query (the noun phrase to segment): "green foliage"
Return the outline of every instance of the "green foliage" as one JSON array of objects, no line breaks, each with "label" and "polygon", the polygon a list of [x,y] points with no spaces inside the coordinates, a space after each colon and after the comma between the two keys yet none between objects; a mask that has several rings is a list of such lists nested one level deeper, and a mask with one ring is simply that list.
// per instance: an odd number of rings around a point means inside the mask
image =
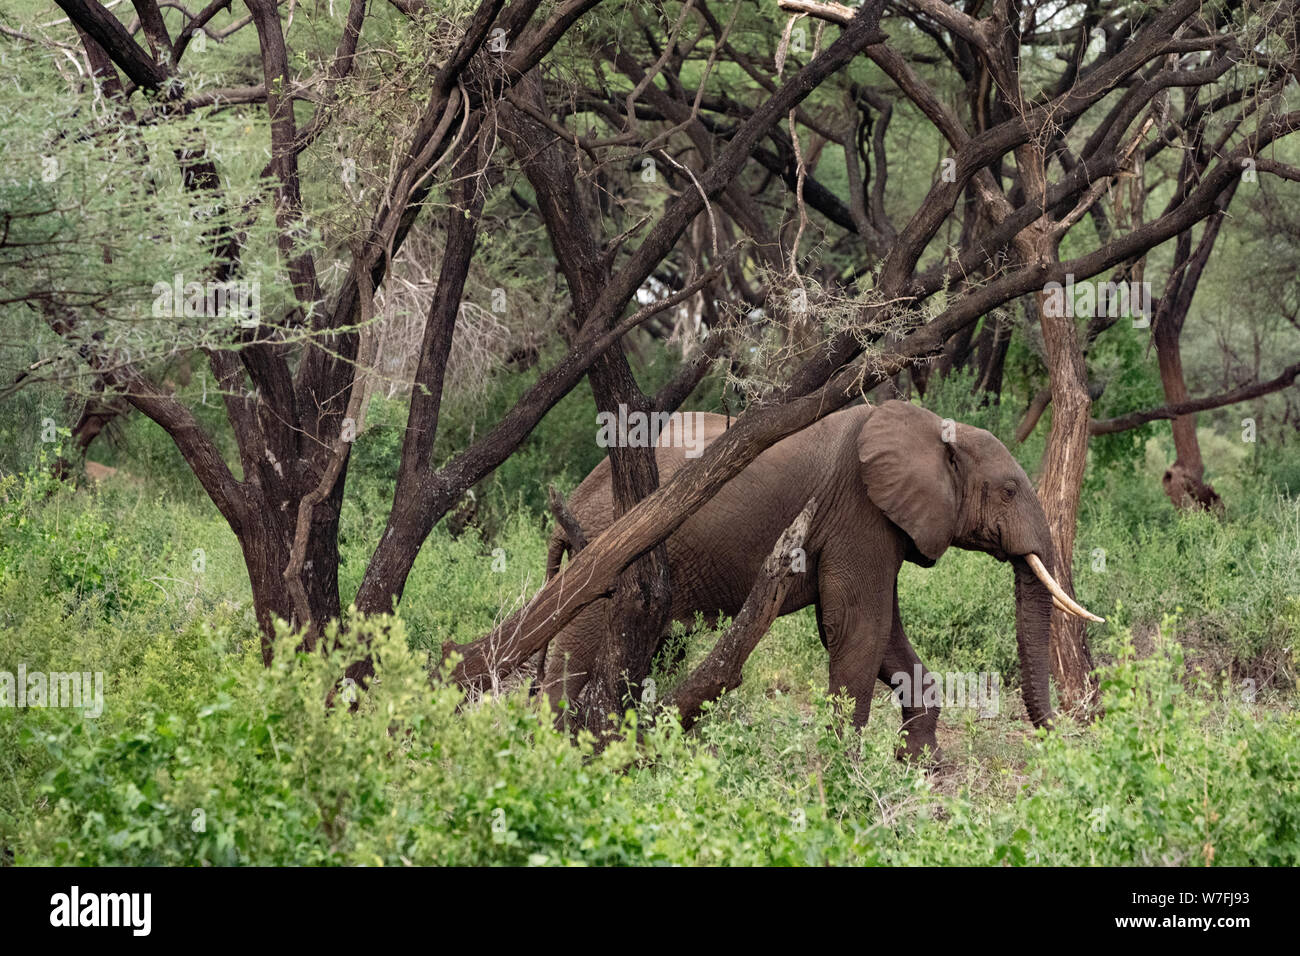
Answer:
[{"label": "green foliage", "polygon": [[[11,778],[22,781],[31,802],[3,801],[1,833],[19,863],[136,864],[770,864],[914,863],[1011,864],[1153,863],[1294,864],[1300,857],[1299,782],[1291,759],[1297,715],[1222,698],[1202,680],[1185,686],[1182,650],[1164,639],[1146,660],[1122,636],[1116,662],[1104,674],[1105,716],[1090,727],[1034,737],[991,756],[990,764],[1020,781],[989,779],[933,779],[892,761],[893,725],[886,710],[861,737],[848,730],[834,702],[817,693],[794,711],[780,696],[754,708],[726,699],[690,738],[662,713],[652,725],[630,713],[622,739],[596,753],[588,736],[574,743],[520,692],[462,707],[462,693],[428,674],[426,655],[411,650],[400,621],[376,620],[352,629],[329,654],[294,653],[294,635],[281,633],[274,665],[266,669],[252,640],[237,648],[211,628],[191,628],[171,649],[144,658],[137,681],[110,680],[105,716],[93,722],[67,710],[0,711],[0,733]],[[376,655],[378,674],[353,711],[326,701],[363,637]]]},{"label": "green foliage", "polygon": [[[1089,354],[1090,376],[1105,387],[1092,409],[1092,418],[1104,419],[1137,409],[1158,407],[1166,402],[1154,361],[1143,361],[1150,349],[1148,332],[1132,328],[1131,320],[1122,318],[1095,342]],[[1088,479],[1094,488],[1115,470],[1139,468],[1144,458],[1147,440],[1161,427],[1167,430],[1168,424],[1161,422],[1114,434],[1097,436],[1090,441],[1089,454],[1093,466]]]},{"label": "green foliage", "polygon": [[1272,499],[1272,506],[1258,513],[1231,517],[1226,524],[1205,513],[1171,514],[1167,521],[1134,529],[1121,496],[1113,494],[1093,499],[1077,542],[1075,582],[1082,600],[1112,620],[1144,637],[1155,632],[1164,613],[1182,608],[1182,639],[1195,659],[1213,674],[1228,668],[1236,675],[1287,690],[1295,690],[1294,638],[1300,631],[1300,603],[1295,592],[1296,570],[1300,565],[1300,502],[1286,498]]},{"label": "green foliage", "polygon": [[[111,733],[53,710],[18,735],[23,751],[37,750],[50,767],[38,789],[48,802],[25,819],[17,862],[55,861],[84,864],[537,864],[821,862],[832,849],[841,858],[847,847],[830,823],[792,828],[786,808],[745,801],[721,787],[721,763],[685,740],[669,720],[637,737],[635,719],[626,726],[627,738],[594,754],[590,737],[574,745],[520,695],[457,711],[462,694],[439,681],[430,686],[425,657],[410,650],[400,623],[377,621],[356,629],[329,655],[293,653],[294,636],[283,633],[273,667],[264,669],[253,647],[229,656],[199,647],[220,670],[194,697],[146,698],[133,718]],[[361,636],[369,638],[377,660],[375,680],[355,711],[325,703],[339,672],[357,653]]]},{"label": "green foliage", "polygon": [[1281,449],[1274,449],[1271,454],[1260,455],[1254,463],[1255,476],[1265,489],[1272,488],[1283,494],[1293,498],[1300,497],[1300,456],[1284,454]]},{"label": "green foliage", "polygon": [[1009,446],[1018,420],[1017,412],[1007,405],[990,401],[992,397],[977,390],[977,373],[971,369],[955,370],[942,378],[934,377],[928,386],[923,403],[925,407],[943,417],[988,430]]},{"label": "green foliage", "polygon": [[1115,662],[1102,681],[1104,718],[1075,740],[1064,734],[1047,736],[1038,744],[1030,795],[1020,801],[1026,833],[1024,860],[1031,863],[1109,865],[1293,865],[1300,856],[1300,768],[1292,762],[1300,719],[1294,711],[1280,712],[1218,697],[1199,671],[1187,682],[1183,648],[1161,633],[1152,655],[1139,660],[1131,640],[1123,639]]},{"label": "green foliage", "polygon": [[[298,655],[284,633],[273,667],[264,669],[236,540],[203,500],[171,493],[165,460],[152,473],[144,424],[116,457],[122,477],[78,491],[52,479],[38,443],[25,471],[0,478],[0,669],[104,672],[105,711],[95,720],[67,708],[0,708],[0,854],[25,863],[449,863],[984,864],[1185,863],[1235,863],[1297,863],[1293,653],[1300,626],[1300,508],[1260,480],[1253,461],[1236,450],[1215,459],[1220,488],[1231,489],[1229,517],[1174,514],[1157,486],[1164,448],[1134,469],[1110,468],[1082,499],[1075,580],[1082,601],[1111,619],[1093,647],[1104,672],[1105,716],[1040,739],[1020,721],[1010,571],[979,554],[952,551],[935,569],[904,568],[899,595],[911,638],[933,671],[994,671],[1003,675],[1003,714],[990,720],[950,707],[939,731],[950,769],[933,778],[896,762],[898,711],[882,694],[865,733],[854,735],[824,691],[826,661],[810,610],[779,620],[746,665],[742,687],[723,698],[689,736],[651,708],[629,718],[626,740],[599,752],[554,730],[549,715],[518,689],[471,703],[427,673],[429,650],[480,635],[541,582],[546,526],[535,499],[547,476],[542,464],[499,474],[479,495],[494,520],[453,537],[441,524],[422,549],[396,621],[355,622],[332,655]],[[353,593],[387,512],[403,407],[379,400],[354,451],[342,527],[343,594]],[[361,637],[379,649],[379,675],[354,712],[324,702]],[[587,431],[590,397],[575,395],[537,430],[537,456]],[[958,381],[928,395],[938,410],[1000,430],[1011,420],[1004,411],[971,407]],[[662,660],[655,676],[664,693],[709,649],[715,630],[678,628],[687,659],[675,670]],[[471,429],[450,410],[448,450]],[[1180,608],[1175,645],[1165,616]],[[1094,569],[1094,550],[1105,551],[1104,571]]]}]

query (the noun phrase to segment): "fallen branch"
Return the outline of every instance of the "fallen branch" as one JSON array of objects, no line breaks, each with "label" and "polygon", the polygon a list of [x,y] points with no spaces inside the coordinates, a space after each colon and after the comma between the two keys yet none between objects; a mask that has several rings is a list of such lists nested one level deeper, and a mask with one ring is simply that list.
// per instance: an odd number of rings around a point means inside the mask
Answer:
[{"label": "fallen branch", "polygon": [[810,498],[802,511],[778,538],[742,608],[707,657],[667,699],[667,705],[678,709],[683,729],[690,729],[699,719],[703,705],[740,686],[744,664],[779,613],[796,574],[805,573],[802,567],[796,569],[793,557],[802,548],[816,509],[816,498]]}]

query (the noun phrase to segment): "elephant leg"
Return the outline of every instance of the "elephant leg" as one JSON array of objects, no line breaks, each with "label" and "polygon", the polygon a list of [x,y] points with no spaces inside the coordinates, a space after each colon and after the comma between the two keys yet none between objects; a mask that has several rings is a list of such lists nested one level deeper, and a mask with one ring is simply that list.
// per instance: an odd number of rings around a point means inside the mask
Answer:
[{"label": "elephant leg", "polygon": [[606,628],[609,600],[601,600],[590,605],[577,615],[563,631],[555,637],[547,648],[541,682],[542,689],[556,713],[562,715],[561,704],[566,701],[574,702],[587,683],[596,660]]},{"label": "elephant leg", "polygon": [[872,581],[870,572],[863,573],[861,563],[853,562],[858,565],[859,576],[836,575],[833,568],[823,568],[819,586],[824,628],[830,661],[830,690],[832,694],[846,695],[854,699],[852,723],[859,730],[867,724],[876,679],[881,670],[890,635],[893,618],[892,602],[885,597],[893,588],[892,576],[884,580]]},{"label": "elephant leg", "polygon": [[929,749],[932,761],[940,759],[936,730],[940,709],[936,706],[925,707],[920,689],[927,686],[929,674],[906,635],[901,621],[896,586],[895,588],[891,631],[878,678],[894,690],[895,686],[894,675],[906,674],[911,686],[918,690],[902,703],[902,729],[906,737],[897,754],[899,759],[913,759],[921,757],[925,748]]}]

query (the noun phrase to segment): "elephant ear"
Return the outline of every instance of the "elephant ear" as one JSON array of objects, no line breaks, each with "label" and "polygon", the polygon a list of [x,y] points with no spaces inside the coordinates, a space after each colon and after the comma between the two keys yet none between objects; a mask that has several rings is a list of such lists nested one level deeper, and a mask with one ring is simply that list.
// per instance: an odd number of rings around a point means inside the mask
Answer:
[{"label": "elephant ear", "polygon": [[955,438],[955,425],[950,435],[945,435],[943,421],[930,411],[903,401],[888,401],[872,409],[858,436],[858,453],[861,477],[871,500],[893,522],[910,536],[918,551],[933,564],[950,545],[956,530],[959,506],[952,442]]}]

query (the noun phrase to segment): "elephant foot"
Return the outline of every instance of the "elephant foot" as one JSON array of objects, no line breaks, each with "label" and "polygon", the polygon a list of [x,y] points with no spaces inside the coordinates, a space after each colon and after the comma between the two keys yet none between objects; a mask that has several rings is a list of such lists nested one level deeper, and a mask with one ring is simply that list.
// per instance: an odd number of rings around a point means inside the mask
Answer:
[{"label": "elephant foot", "polygon": [[931,770],[937,769],[943,760],[943,754],[938,744],[936,734],[937,714],[934,719],[921,722],[905,722],[900,743],[895,752],[896,759],[902,762],[914,762]]},{"label": "elephant foot", "polygon": [[945,764],[946,756],[940,747],[934,744],[928,744],[912,746],[905,742],[899,745],[895,752],[895,758],[899,761],[905,763],[913,763],[923,768],[929,772],[934,772],[938,770]]}]

